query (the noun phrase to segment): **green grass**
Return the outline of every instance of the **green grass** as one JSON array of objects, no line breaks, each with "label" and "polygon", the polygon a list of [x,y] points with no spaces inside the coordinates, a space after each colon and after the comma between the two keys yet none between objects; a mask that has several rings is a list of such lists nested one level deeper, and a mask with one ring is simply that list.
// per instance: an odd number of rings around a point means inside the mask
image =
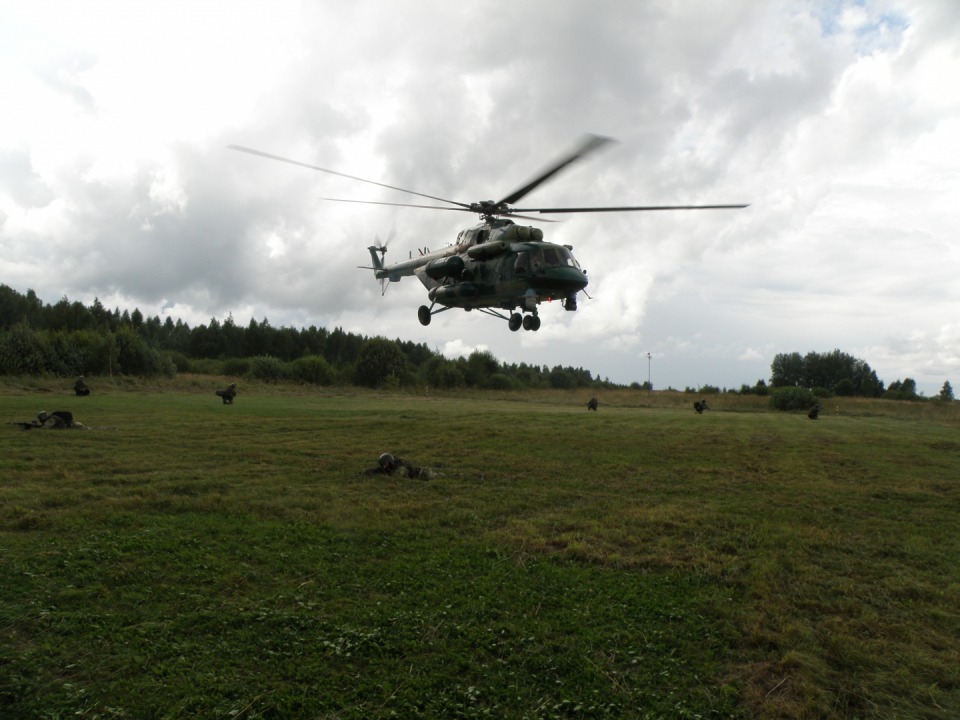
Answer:
[{"label": "green grass", "polygon": [[[710,412],[696,416],[689,395],[606,391],[597,414],[585,410],[589,392],[384,395],[362,391],[246,385],[232,407],[211,395],[220,378],[188,377],[170,381],[102,380],[88,399],[66,396],[54,381],[6,379],[0,387],[0,417],[10,422],[65,408],[94,432],[0,430],[0,717],[571,717],[853,717],[951,718],[960,714],[960,528],[960,441],[955,407],[831,399],[821,420],[766,411],[766,398],[713,397]],[[432,482],[356,476],[387,450],[444,474]]]}]

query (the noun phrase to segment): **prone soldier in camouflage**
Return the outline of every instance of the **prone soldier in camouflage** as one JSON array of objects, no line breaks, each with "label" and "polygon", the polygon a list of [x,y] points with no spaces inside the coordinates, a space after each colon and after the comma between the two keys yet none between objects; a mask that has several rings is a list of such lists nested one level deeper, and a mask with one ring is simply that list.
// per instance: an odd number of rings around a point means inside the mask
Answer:
[{"label": "prone soldier in camouflage", "polygon": [[428,468],[417,467],[408,461],[385,452],[380,456],[377,467],[362,471],[360,475],[375,475],[379,474],[396,477],[408,477],[413,479],[431,480],[438,476],[436,472]]},{"label": "prone soldier in camouflage", "polygon": [[233,404],[233,399],[237,396],[236,387],[236,383],[232,383],[224,390],[217,390],[215,394],[223,399],[223,404]]},{"label": "prone soldier in camouflage", "polygon": [[588,410],[597,411],[598,405],[598,400],[593,396],[587,403]]},{"label": "prone soldier in camouflage", "polygon": [[90,395],[90,391],[89,387],[85,383],[84,376],[79,376],[74,386],[75,395],[78,397],[84,397]]},{"label": "prone soldier in camouflage", "polygon": [[18,425],[25,430],[34,429],[76,429],[87,430],[88,428],[82,424],[73,420],[72,412],[66,411],[56,411],[52,413],[41,411],[38,415],[37,420],[30,422],[10,423]]}]

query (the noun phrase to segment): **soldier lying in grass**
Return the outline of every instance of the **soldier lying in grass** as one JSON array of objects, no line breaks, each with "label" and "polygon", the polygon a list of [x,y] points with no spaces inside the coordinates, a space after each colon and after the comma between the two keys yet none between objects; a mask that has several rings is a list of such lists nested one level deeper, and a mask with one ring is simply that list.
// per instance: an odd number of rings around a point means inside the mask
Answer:
[{"label": "soldier lying in grass", "polygon": [[11,423],[19,426],[25,430],[34,429],[81,429],[83,430],[90,429],[80,423],[73,420],[72,412],[66,411],[56,411],[52,413],[41,411],[38,415],[38,419],[31,422],[25,422]]},{"label": "soldier lying in grass", "polygon": [[432,480],[438,476],[437,472],[428,468],[417,467],[408,461],[385,452],[380,456],[377,467],[362,471],[359,475],[374,475],[379,474],[397,477],[408,477],[413,479]]}]

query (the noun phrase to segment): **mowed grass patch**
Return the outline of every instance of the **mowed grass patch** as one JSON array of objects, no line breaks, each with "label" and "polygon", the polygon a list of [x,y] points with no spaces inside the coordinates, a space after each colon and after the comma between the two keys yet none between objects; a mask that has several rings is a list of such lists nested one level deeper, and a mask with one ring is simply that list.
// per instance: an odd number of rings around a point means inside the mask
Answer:
[{"label": "mowed grass patch", "polygon": [[[225,407],[208,394],[120,392],[80,399],[12,393],[0,398],[5,417],[26,420],[40,409],[67,409],[98,431],[49,433],[8,428],[0,437],[4,675],[4,701],[19,712],[122,709],[136,717],[228,713],[283,716],[463,715],[623,717],[752,714],[771,717],[951,717],[958,712],[958,531],[960,447],[954,428],[887,417],[836,415],[813,422],[797,415],[618,406],[588,412],[573,393],[561,403],[399,396],[260,388]],[[355,475],[387,450],[445,473],[430,483]],[[342,660],[330,646],[346,631],[379,637],[361,661]],[[505,644],[480,644],[495,609]],[[283,630],[255,613],[292,612]],[[433,646],[411,641],[443,621]],[[272,665],[267,651],[295,653],[287,665]],[[232,653],[203,654],[224,641]]]}]

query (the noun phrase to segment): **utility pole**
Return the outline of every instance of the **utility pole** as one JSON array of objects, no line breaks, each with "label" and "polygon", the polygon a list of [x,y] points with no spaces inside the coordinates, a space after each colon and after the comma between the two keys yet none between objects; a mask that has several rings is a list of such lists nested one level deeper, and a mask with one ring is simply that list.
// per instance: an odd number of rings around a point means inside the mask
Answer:
[{"label": "utility pole", "polygon": [[651,353],[649,352],[647,353],[648,363],[648,390],[652,390],[651,375]]}]

